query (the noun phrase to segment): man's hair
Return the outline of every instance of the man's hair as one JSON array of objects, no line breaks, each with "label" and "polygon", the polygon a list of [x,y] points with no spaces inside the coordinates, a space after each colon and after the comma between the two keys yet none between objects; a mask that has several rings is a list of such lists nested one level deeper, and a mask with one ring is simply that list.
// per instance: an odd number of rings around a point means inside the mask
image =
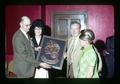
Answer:
[{"label": "man's hair", "polygon": [[81,24],[77,21],[72,21],[70,24],[70,28],[71,26],[71,25],[76,24],[80,25],[79,26],[79,28],[81,28]]}]

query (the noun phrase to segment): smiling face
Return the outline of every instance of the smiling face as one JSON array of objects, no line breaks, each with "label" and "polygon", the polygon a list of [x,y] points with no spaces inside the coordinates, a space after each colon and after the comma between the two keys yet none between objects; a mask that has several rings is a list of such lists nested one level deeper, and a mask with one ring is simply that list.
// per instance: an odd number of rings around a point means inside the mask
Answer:
[{"label": "smiling face", "polygon": [[72,36],[76,36],[75,37],[79,35],[80,33],[80,25],[78,24],[72,24],[71,27],[71,32]]},{"label": "smiling face", "polygon": [[35,27],[34,32],[35,32],[35,36],[40,36],[42,33],[42,28],[38,27]]}]

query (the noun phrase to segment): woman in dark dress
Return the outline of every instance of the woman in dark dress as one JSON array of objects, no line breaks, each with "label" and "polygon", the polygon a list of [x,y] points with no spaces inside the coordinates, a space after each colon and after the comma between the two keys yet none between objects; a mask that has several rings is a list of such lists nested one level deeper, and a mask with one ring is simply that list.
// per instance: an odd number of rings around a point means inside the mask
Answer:
[{"label": "woman in dark dress", "polygon": [[32,24],[31,29],[30,27],[30,32],[29,32],[33,45],[35,49],[35,58],[37,58],[37,56],[38,52],[41,47],[40,46],[43,34],[44,28],[44,22],[42,20],[39,19],[35,20]]},{"label": "woman in dark dress", "polygon": [[[38,51],[42,48],[40,46],[43,34],[44,29],[45,27],[44,26],[44,22],[42,20],[38,19],[36,19],[32,24],[31,28],[30,29],[29,34],[31,38],[32,42],[32,46],[34,47],[35,53],[35,58],[37,58]],[[48,73],[49,72],[45,69],[43,68],[37,69],[39,68],[36,69],[35,78],[49,78]]]}]

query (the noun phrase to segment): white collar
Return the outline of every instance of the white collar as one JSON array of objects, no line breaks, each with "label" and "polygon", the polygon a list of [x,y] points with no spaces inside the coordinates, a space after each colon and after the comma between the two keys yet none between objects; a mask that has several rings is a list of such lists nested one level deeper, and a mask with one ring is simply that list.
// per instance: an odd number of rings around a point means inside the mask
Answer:
[{"label": "white collar", "polygon": [[37,44],[39,45],[41,39],[41,35],[40,37],[35,37]]}]

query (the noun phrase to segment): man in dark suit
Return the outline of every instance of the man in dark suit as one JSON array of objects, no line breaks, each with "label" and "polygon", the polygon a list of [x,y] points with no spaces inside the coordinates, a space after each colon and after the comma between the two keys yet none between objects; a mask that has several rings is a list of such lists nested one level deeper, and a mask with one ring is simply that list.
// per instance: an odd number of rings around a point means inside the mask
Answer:
[{"label": "man in dark suit", "polygon": [[13,61],[13,70],[14,72],[17,76],[17,78],[29,78],[33,77],[34,72],[35,68],[36,67],[40,66],[44,68],[50,68],[50,66],[48,64],[44,63],[40,62],[42,63],[40,63],[36,60],[35,59],[34,51],[31,45],[31,43],[27,34],[28,30],[29,32],[31,22],[29,18],[30,17],[24,16],[22,18],[21,16],[20,26],[19,30],[16,31],[13,37],[12,43],[13,43],[14,56]]},{"label": "man in dark suit", "polygon": [[106,61],[108,74],[108,78],[110,78],[114,76],[114,36],[111,36],[107,38],[106,41],[106,49],[107,47],[106,52],[106,58],[105,56]]}]

